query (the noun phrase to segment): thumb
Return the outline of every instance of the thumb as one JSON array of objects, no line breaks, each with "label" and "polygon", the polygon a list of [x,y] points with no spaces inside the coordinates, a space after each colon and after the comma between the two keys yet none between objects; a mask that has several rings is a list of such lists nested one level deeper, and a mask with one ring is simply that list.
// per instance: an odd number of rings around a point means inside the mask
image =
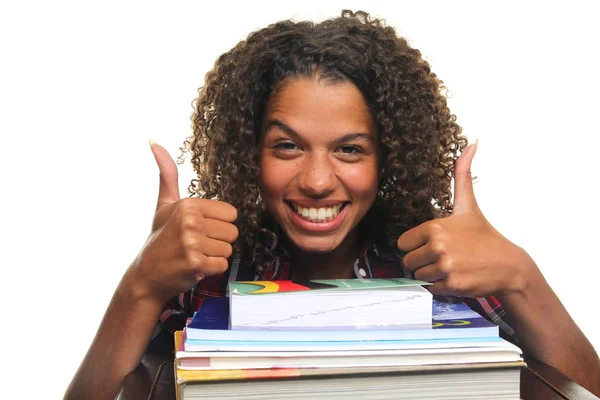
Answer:
[{"label": "thumb", "polygon": [[471,168],[472,161],[476,152],[478,141],[468,146],[463,152],[460,157],[456,160],[454,174],[454,203],[453,214],[459,214],[470,211],[477,210],[478,206],[475,198],[472,181]]},{"label": "thumb", "polygon": [[167,151],[161,146],[150,140],[150,147],[159,169],[160,177],[158,202],[157,203],[157,208],[169,204],[173,203],[179,200],[178,173],[177,167],[174,161]]}]

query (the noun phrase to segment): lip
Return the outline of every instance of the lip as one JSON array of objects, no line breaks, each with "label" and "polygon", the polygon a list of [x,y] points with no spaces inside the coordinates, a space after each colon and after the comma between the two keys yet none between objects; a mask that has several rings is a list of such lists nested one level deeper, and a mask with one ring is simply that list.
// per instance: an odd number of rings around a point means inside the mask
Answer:
[{"label": "lip", "polygon": [[296,200],[284,200],[288,205],[295,204],[300,206],[304,208],[326,208],[334,206],[341,204],[345,204],[349,202],[346,200],[338,200],[318,201]]},{"label": "lip", "polygon": [[[315,233],[324,233],[328,232],[333,231],[341,226],[347,214],[347,209],[351,206],[348,203],[340,212],[335,218],[329,221],[321,222],[312,222],[300,217],[288,204],[287,208],[292,220],[296,226],[303,230]],[[320,203],[320,207],[325,207],[324,203]],[[341,204],[338,202],[331,205]],[[301,205],[303,204],[295,203],[297,204]]]}]

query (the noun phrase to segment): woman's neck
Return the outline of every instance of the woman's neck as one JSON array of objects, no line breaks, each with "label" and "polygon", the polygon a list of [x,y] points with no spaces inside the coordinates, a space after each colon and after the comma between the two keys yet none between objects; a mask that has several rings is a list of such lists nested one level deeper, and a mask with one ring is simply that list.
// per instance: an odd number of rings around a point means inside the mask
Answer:
[{"label": "woman's neck", "polygon": [[290,243],[289,247],[291,258],[291,276],[292,280],[331,279],[348,279],[354,277],[354,272],[353,267],[358,255],[358,239],[356,231],[347,236],[341,244],[335,249],[328,253],[309,253],[296,248]]}]

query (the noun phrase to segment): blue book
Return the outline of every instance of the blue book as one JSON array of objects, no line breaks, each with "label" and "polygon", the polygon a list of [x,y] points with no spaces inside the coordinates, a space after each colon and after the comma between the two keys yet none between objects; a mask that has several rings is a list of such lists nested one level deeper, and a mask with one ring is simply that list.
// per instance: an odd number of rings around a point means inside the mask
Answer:
[{"label": "blue book", "polygon": [[198,329],[199,330],[207,330],[211,331],[216,330],[229,330],[229,301],[227,297],[220,297],[216,298],[208,297],[203,300],[201,307],[194,315],[192,321],[187,326],[187,331]]},{"label": "blue book", "polygon": [[283,352],[295,352],[300,351],[305,352],[350,351],[412,350],[427,350],[477,348],[495,348],[503,344],[504,340],[498,337],[474,338],[412,340],[370,340],[348,341],[240,341],[184,339],[183,350],[187,352],[195,352],[199,351],[210,352],[224,351],[229,352],[264,352],[268,351]]},{"label": "blue book", "polygon": [[200,308],[186,328],[186,339],[191,345],[196,341],[243,342],[311,342],[339,342],[372,341],[401,341],[438,339],[442,340],[484,338],[499,338],[498,326],[484,318],[457,299],[452,302],[444,302],[433,299],[432,327],[428,328],[382,328],[378,327],[371,329],[363,327],[354,329],[334,330],[324,330],[316,328],[311,330],[233,330],[229,329],[229,298],[206,298]]}]

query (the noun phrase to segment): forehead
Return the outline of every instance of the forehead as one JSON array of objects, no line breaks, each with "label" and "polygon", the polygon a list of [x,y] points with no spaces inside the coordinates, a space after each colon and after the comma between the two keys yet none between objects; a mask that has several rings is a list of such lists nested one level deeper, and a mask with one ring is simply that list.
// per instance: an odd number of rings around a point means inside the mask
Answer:
[{"label": "forehead", "polygon": [[321,135],[341,135],[359,132],[375,135],[374,123],[369,109],[361,93],[356,86],[348,82],[340,82],[332,83],[316,78],[299,78],[288,80],[268,100],[264,120],[265,125],[274,120],[281,121],[302,135],[316,134]]}]

